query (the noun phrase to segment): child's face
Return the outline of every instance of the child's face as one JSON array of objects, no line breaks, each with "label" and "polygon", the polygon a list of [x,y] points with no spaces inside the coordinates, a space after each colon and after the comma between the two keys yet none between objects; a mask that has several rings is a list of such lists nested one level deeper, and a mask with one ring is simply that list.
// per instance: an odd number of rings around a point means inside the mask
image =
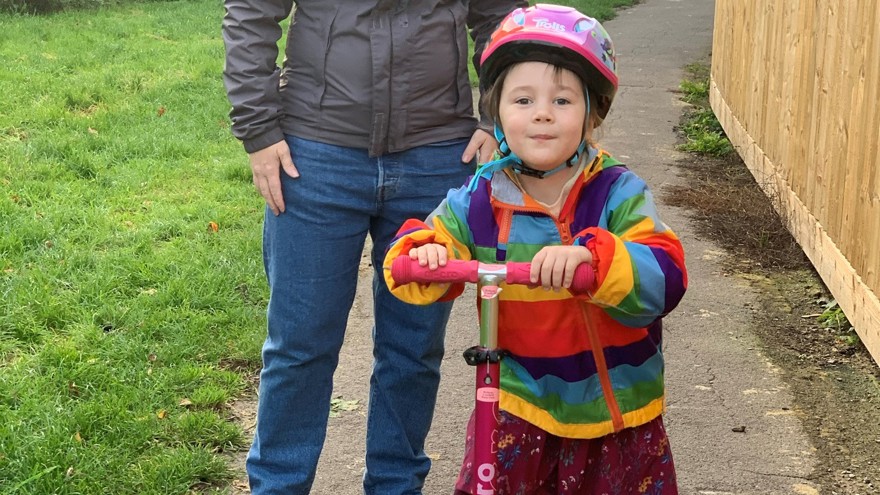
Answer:
[{"label": "child's face", "polygon": [[573,72],[566,70],[557,70],[554,66],[541,62],[524,62],[512,67],[504,81],[499,103],[499,118],[510,149],[528,166],[538,170],[550,170],[570,159],[583,139],[586,108],[583,86],[580,79]]}]

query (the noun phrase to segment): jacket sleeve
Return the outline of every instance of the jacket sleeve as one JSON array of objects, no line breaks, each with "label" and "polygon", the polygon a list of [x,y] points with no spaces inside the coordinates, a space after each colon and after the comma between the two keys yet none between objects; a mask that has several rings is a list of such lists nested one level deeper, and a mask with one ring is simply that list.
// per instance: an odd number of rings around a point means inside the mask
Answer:
[{"label": "jacket sleeve", "polygon": [[290,15],[294,0],[225,0],[226,13],[222,23],[222,32],[226,53],[223,79],[232,109],[230,113],[233,135],[242,141],[247,152],[257,151],[284,139],[280,124],[282,112],[279,90],[280,70],[276,64],[278,53],[277,43],[282,33],[279,23]]},{"label": "jacket sleeve", "polygon": [[[480,61],[483,51],[494,32],[506,15],[517,8],[528,8],[528,0],[470,0],[467,23],[470,28],[470,34],[474,44],[474,53],[472,62],[478,76],[480,72]],[[483,106],[482,97],[479,102],[480,118],[480,127],[487,130],[492,129],[493,125]],[[479,86],[481,94],[486,90],[481,82]]]},{"label": "jacket sleeve", "polygon": [[578,234],[575,243],[589,248],[592,254],[597,284],[590,301],[600,306],[613,318],[622,324],[631,327],[643,327],[668,313],[679,303],[687,287],[687,277],[683,249],[678,238],[660,219],[651,193],[642,179],[629,170],[619,177],[610,189],[603,212],[608,228],[591,227]]},{"label": "jacket sleeve", "polygon": [[469,194],[466,187],[455,190],[451,190],[444,201],[433,211],[425,221],[411,219],[404,223],[386,251],[386,256],[383,264],[385,281],[393,295],[407,303],[424,305],[439,301],[447,301],[456,298],[463,292],[464,284],[426,284],[413,283],[398,285],[391,276],[391,265],[398,256],[408,256],[410,249],[432,243],[440,244],[446,247],[449,259],[463,260],[467,261],[472,259],[472,240],[466,220]]}]

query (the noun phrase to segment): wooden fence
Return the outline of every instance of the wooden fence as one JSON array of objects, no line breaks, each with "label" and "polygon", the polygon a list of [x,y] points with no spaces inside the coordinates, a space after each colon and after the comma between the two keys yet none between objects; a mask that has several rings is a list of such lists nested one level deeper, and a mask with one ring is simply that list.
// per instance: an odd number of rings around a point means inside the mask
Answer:
[{"label": "wooden fence", "polygon": [[876,361],[880,361],[880,165],[880,0],[716,0],[711,80],[711,105],[727,134],[756,179],[771,200]]}]

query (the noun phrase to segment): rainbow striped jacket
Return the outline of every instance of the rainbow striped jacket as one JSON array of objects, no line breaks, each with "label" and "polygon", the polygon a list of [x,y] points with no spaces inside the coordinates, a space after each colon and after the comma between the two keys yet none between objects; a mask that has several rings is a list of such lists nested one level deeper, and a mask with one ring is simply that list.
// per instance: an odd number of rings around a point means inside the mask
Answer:
[{"label": "rainbow striped jacket", "polygon": [[591,250],[597,283],[590,296],[574,296],[564,289],[558,292],[503,284],[499,299],[499,346],[510,353],[501,361],[500,408],[560,437],[595,438],[649,422],[664,411],[664,363],[661,348],[661,318],[676,306],[686,290],[687,280],[683,249],[676,235],[660,220],[651,194],[644,181],[602,150],[577,179],[557,218],[516,186],[506,171],[497,172],[489,179],[481,179],[473,193],[466,186],[452,191],[426,221],[407,220],[386,252],[386,282],[394,295],[409,303],[426,304],[459,296],[464,286],[410,284],[396,285],[389,274],[391,261],[416,246],[431,242],[446,245],[450,258],[495,263],[529,260],[546,245],[579,245]]}]

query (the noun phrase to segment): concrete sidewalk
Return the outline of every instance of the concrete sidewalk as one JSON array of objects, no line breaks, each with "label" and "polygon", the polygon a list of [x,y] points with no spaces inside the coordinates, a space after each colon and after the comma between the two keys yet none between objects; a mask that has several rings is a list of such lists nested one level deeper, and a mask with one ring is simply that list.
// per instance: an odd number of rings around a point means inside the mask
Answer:
[{"label": "concrete sidewalk", "polygon": [[[664,344],[667,358],[668,411],[666,418],[682,494],[743,495],[819,494],[807,479],[815,463],[809,443],[793,410],[792,397],[772,365],[760,354],[754,336],[749,333],[750,313],[748,306],[757,297],[745,282],[723,275],[718,261],[721,249],[697,238],[685,212],[660,204],[664,220],[677,232],[684,243],[690,275],[689,291],[679,308],[665,320]],[[714,5],[713,0],[645,0],[639,6],[621,11],[617,18],[605,23],[618,51],[622,87],[600,137],[601,144],[646,179],[660,202],[664,187],[680,182],[675,163],[682,156],[676,149],[675,127],[684,108],[676,91],[684,76],[683,67],[710,54]],[[336,379],[336,394],[361,403],[360,409],[332,419],[313,494],[360,494],[368,380],[371,362],[371,311],[369,270],[365,265]],[[424,491],[425,495],[450,494],[461,460],[466,422],[472,406],[473,371],[462,362],[461,351],[477,342],[474,294],[472,288],[457,304],[449,327],[440,396],[427,450],[435,462]],[[746,425],[745,433],[732,431]]]}]

